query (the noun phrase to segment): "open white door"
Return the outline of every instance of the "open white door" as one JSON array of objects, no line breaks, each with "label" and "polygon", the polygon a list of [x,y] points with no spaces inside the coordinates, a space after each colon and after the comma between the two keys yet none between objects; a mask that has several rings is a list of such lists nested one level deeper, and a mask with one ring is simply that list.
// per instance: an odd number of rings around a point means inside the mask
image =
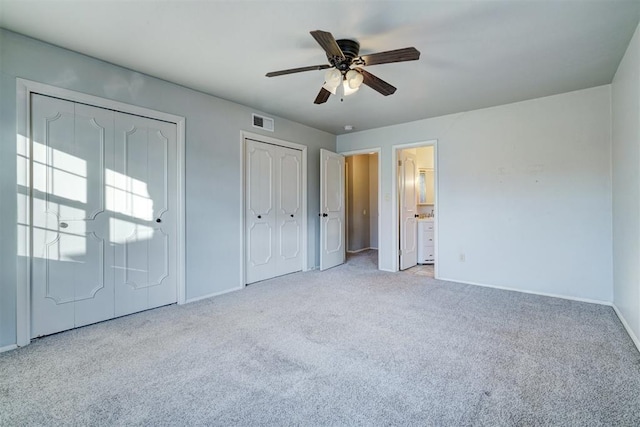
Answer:
[{"label": "open white door", "polygon": [[416,162],[416,154],[407,149],[400,151],[400,158],[398,174],[399,182],[400,206],[400,270],[404,270],[417,265],[417,220],[418,216],[417,209],[416,178],[418,172]]},{"label": "open white door", "polygon": [[321,148],[320,159],[320,193],[321,197],[320,206],[320,270],[324,270],[341,264],[345,262],[345,196],[344,192],[345,184],[345,176],[344,172],[345,162],[344,156],[325,150]]}]

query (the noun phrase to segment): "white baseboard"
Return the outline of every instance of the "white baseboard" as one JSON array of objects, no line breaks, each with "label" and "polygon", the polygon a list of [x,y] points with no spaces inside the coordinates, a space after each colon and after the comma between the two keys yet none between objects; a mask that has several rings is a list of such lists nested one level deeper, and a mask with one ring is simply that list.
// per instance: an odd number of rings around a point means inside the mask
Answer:
[{"label": "white baseboard", "polygon": [[634,343],[639,352],[640,350],[640,341],[620,311],[615,304],[616,303],[612,303],[610,304],[613,309],[629,335]]},{"label": "white baseboard", "polygon": [[547,293],[535,291],[500,286],[494,285],[484,284],[475,282],[463,281],[455,279],[451,279],[440,277],[436,277],[437,280],[447,281],[471,285],[503,290],[512,291],[530,294],[535,295],[544,296],[563,299],[581,302],[591,303],[595,304],[611,306],[612,302],[611,301],[597,300],[577,297],[558,294]]},{"label": "white baseboard", "polygon": [[0,353],[13,350],[18,348],[19,347],[15,344],[11,344],[13,345],[3,346],[5,347],[0,347]]},{"label": "white baseboard", "polygon": [[210,298],[228,293],[237,291],[242,289],[246,286],[241,286],[239,287],[227,290],[209,294],[189,299],[185,301],[186,304]]},{"label": "white baseboard", "polygon": [[373,249],[377,249],[376,248],[366,247],[368,248],[363,248],[358,250],[350,251],[348,250],[345,252],[349,253],[354,254],[352,253],[357,253]]}]

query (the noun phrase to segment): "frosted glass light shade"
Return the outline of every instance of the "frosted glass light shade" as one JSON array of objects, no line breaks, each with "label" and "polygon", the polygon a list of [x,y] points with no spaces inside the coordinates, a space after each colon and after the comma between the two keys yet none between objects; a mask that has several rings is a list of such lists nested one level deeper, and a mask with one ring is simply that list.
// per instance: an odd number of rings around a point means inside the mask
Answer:
[{"label": "frosted glass light shade", "polygon": [[322,86],[325,90],[329,91],[332,95],[336,95],[337,91],[337,87],[333,87],[329,85],[325,82],[326,83]]},{"label": "frosted glass light shade", "polygon": [[350,89],[355,89],[357,90],[363,82],[364,78],[362,74],[355,70],[350,70],[346,73],[345,77],[347,82]]},{"label": "frosted glass light shade", "polygon": [[343,82],[343,92],[344,96],[348,96],[358,91],[359,90],[359,86],[354,88],[351,88],[348,82],[349,81],[345,79]]},{"label": "frosted glass light shade", "polygon": [[[337,88],[340,84],[342,80],[342,74],[339,70],[335,68],[330,68],[325,73],[325,85],[331,88]],[[331,90],[327,88],[327,90]]]}]

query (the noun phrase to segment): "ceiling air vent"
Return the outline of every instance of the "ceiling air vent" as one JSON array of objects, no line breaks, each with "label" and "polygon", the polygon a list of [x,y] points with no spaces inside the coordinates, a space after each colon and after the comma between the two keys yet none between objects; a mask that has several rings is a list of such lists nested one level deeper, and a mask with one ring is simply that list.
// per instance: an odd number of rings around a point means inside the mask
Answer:
[{"label": "ceiling air vent", "polygon": [[252,123],[253,127],[260,128],[269,131],[273,132],[274,130],[274,119],[255,114],[252,114]]}]

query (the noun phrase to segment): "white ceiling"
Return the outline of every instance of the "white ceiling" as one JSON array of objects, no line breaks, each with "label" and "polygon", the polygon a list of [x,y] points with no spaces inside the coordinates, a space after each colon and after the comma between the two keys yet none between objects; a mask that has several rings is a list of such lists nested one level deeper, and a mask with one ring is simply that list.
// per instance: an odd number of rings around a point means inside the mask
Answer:
[{"label": "white ceiling", "polygon": [[[0,0],[0,26],[5,28],[185,86],[337,134],[345,133],[344,124],[361,130],[560,93],[610,83],[640,17],[640,1],[593,0],[518,1],[296,1],[124,1]],[[366,69],[399,89],[386,98],[366,86],[342,102],[334,95],[323,105],[312,104],[323,82],[323,70],[270,78],[263,76],[270,71],[326,63],[326,56],[308,32],[317,29],[331,32],[337,38],[352,38],[360,42],[362,54],[413,46],[422,53],[419,61],[371,66]]]}]

